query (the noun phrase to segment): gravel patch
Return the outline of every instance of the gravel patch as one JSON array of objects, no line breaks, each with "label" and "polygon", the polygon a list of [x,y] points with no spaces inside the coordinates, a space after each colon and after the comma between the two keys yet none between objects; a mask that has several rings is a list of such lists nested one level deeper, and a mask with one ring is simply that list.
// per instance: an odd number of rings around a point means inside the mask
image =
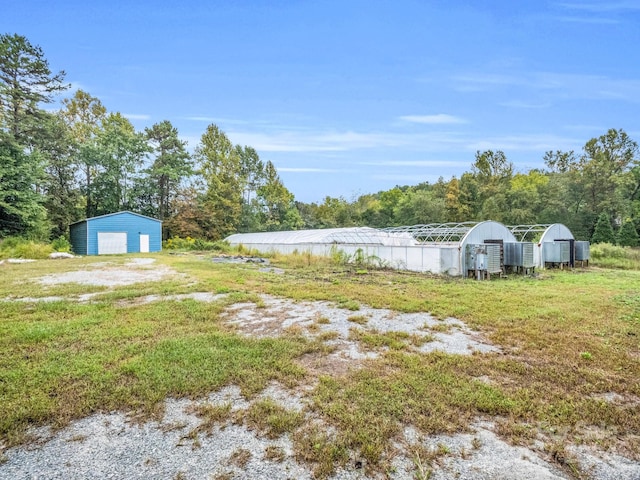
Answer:
[{"label": "gravel patch", "polygon": [[[312,473],[308,466],[296,462],[291,441],[287,435],[272,440],[261,437],[244,426],[228,423],[212,429],[211,433],[199,435],[196,443],[190,434],[201,422],[193,407],[204,403],[219,404],[232,403],[232,412],[247,408],[251,403],[243,399],[238,388],[233,386],[223,389],[198,402],[170,399],[165,402],[165,415],[161,422],[134,423],[121,413],[97,414],[73,423],[51,436],[48,429],[39,429],[36,434],[49,439],[27,447],[11,448],[5,452],[6,462],[0,466],[0,478],[9,480],[23,478],[63,479],[112,478],[169,479],[181,476],[190,479],[208,479],[226,475],[235,479],[312,479]],[[276,384],[272,384],[256,398],[270,397],[281,402],[285,408],[302,408],[301,400]],[[360,472],[339,471],[333,478],[343,480],[353,480],[364,478]],[[268,449],[281,451],[281,458],[271,460],[266,458]],[[246,462],[234,463],[239,452],[248,452]]]},{"label": "gravel patch", "polygon": [[[426,459],[421,459],[424,472],[430,472],[429,478],[435,480],[446,480],[454,478],[461,480],[529,479],[544,480],[554,480],[570,478],[557,467],[541,458],[533,451],[524,447],[510,445],[500,439],[492,432],[490,423],[478,423],[470,426],[475,432],[470,434],[444,435],[422,438],[412,429],[405,429],[405,437],[406,445],[403,453],[394,459],[393,466],[406,475],[415,471],[416,452],[421,452],[415,446],[420,446],[436,458],[431,465],[425,463]],[[410,456],[405,456],[408,451]]]},{"label": "gravel patch", "polygon": [[190,299],[206,303],[212,303],[228,296],[227,294],[214,294],[210,292],[193,292],[195,293],[167,295],[149,295],[135,298],[135,299],[118,302],[120,306],[125,306],[146,304],[158,301],[182,301],[188,299]]},{"label": "gravel patch", "polygon": [[[367,350],[360,343],[349,338],[351,329],[382,333],[393,332],[403,332],[433,339],[417,349],[423,352],[439,351],[467,355],[476,352],[486,353],[499,351],[498,348],[483,341],[479,333],[472,331],[462,321],[452,318],[438,320],[426,313],[416,313],[404,314],[385,309],[379,309],[363,306],[357,311],[340,308],[329,302],[298,302],[264,295],[260,306],[248,302],[235,304],[229,307],[223,315],[227,322],[235,326],[246,335],[262,337],[282,335],[287,329],[298,327],[309,337],[326,332],[334,332],[336,338],[325,342],[337,349],[332,355],[354,360],[359,360],[378,357],[380,352]],[[433,332],[431,328],[441,328],[443,325],[450,329],[446,332]]]},{"label": "gravel patch", "polygon": [[[194,437],[192,433],[202,422],[195,412],[198,405],[208,404],[221,405],[231,403],[233,412],[248,408],[251,403],[244,399],[236,386],[228,386],[202,400],[168,399],[165,403],[165,413],[162,421],[133,422],[124,414],[117,412],[97,414],[75,422],[52,435],[47,427],[34,431],[43,439],[29,446],[8,449],[5,453],[6,462],[0,466],[0,479],[37,478],[49,479],[124,478],[157,479],[177,478],[198,479],[225,478],[246,479],[312,479],[311,466],[297,462],[291,440],[287,434],[275,439],[266,439],[243,425],[226,422]],[[492,422],[478,422],[471,425],[472,433],[424,437],[412,427],[405,427],[404,438],[394,445],[396,452],[385,478],[400,480],[416,479],[419,473],[435,480],[459,479],[464,480],[513,480],[526,478],[546,480],[570,479],[569,475],[531,449],[507,444],[494,434]],[[605,480],[635,480],[640,478],[640,465],[625,458],[583,447],[571,447],[579,462],[582,471],[594,478]],[[304,400],[274,382],[252,401],[269,396],[286,408],[304,409]],[[332,478],[338,480],[358,480],[368,478],[362,469],[350,467],[338,471]],[[280,452],[278,458],[269,457],[268,451]]]}]

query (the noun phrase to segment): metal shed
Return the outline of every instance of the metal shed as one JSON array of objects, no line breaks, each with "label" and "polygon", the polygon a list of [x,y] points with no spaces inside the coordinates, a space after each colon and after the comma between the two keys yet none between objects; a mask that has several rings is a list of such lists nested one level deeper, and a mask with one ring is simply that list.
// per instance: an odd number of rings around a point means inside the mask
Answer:
[{"label": "metal shed", "polygon": [[502,245],[506,242],[516,242],[515,238],[508,228],[497,222],[487,221],[478,223],[432,224],[389,228],[383,230],[363,227],[277,232],[248,233],[231,235],[226,240],[233,246],[239,245],[262,252],[277,252],[287,254],[297,252],[309,252],[315,255],[327,256],[337,249],[341,250],[348,255],[355,255],[358,250],[368,257],[374,257],[382,263],[394,268],[422,272],[427,272],[457,276],[466,275],[469,269],[467,263],[467,245],[495,243],[499,245],[498,254],[501,258]]},{"label": "metal shed", "polygon": [[564,224],[554,224],[518,225],[508,227],[519,241],[530,241],[534,243],[534,262],[537,268],[544,268],[546,264],[552,264],[565,265],[573,267],[575,262],[575,239],[571,231]]},{"label": "metal shed", "polygon": [[123,211],[115,213],[94,217],[79,221],[70,225],[70,235],[73,251],[80,255],[91,255],[156,252],[162,249],[162,221],[128,211]]}]

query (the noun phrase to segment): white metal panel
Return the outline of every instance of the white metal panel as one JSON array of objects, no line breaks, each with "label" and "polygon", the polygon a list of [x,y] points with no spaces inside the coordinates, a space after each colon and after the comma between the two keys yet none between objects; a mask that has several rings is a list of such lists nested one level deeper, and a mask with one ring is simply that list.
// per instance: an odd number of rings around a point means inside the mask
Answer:
[{"label": "white metal panel", "polygon": [[149,252],[149,248],[150,236],[147,234],[140,234],[140,252],[143,253],[147,253]]},{"label": "white metal panel", "polygon": [[107,254],[118,254],[127,253],[127,232],[98,232],[98,255]]}]

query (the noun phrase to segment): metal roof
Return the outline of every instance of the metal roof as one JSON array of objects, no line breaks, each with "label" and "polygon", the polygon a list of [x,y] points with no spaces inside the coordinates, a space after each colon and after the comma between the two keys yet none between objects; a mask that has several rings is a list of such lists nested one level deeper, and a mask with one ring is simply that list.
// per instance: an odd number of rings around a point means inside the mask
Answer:
[{"label": "metal roof", "polygon": [[87,218],[74,222],[69,225],[72,225],[90,221],[97,219],[124,214],[129,214],[144,218],[158,222],[163,223],[162,220],[126,210],[125,211],[121,211]]}]

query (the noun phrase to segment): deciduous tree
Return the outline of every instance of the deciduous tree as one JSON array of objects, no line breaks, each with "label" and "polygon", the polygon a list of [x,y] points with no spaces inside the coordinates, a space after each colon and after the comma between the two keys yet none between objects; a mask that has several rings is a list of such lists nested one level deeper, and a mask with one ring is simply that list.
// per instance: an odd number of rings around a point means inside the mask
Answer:
[{"label": "deciduous tree", "polygon": [[132,187],[143,160],[144,156],[148,149],[144,134],[136,132],[131,122],[119,113],[112,113],[107,116],[102,123],[102,129],[97,133],[96,167],[97,173],[94,180],[95,204],[95,211],[90,215],[99,215],[111,213],[131,208],[132,194]]},{"label": "deciduous tree", "polygon": [[91,217],[97,212],[94,204],[95,190],[94,181],[98,171],[98,159],[99,155],[98,134],[106,117],[106,109],[99,99],[82,90],[77,90],[72,98],[63,100],[63,107],[59,113],[69,128],[70,136],[74,153],[75,162],[81,173],[82,191],[85,198],[85,217]]},{"label": "deciduous tree", "polygon": [[223,238],[236,231],[240,222],[242,206],[242,182],[240,158],[237,151],[224,132],[212,123],[202,136],[200,143],[196,148],[195,155],[199,163],[200,171],[206,185],[206,191],[204,199],[205,206],[211,218],[210,227],[208,237],[215,240]]},{"label": "deciduous tree", "polygon": [[43,174],[41,165],[34,162],[34,158],[25,153],[23,148],[7,133],[0,131],[0,237],[12,235],[20,235],[34,238],[43,239],[48,235],[46,220],[46,211],[42,204],[43,198],[34,188],[35,184],[39,182]]},{"label": "deciduous tree", "polygon": [[294,230],[302,227],[302,220],[294,202],[294,196],[284,185],[280,179],[272,162],[268,161],[265,166],[265,180],[264,185],[260,186],[257,191],[258,199],[261,209],[261,227],[268,231],[285,230]]}]

